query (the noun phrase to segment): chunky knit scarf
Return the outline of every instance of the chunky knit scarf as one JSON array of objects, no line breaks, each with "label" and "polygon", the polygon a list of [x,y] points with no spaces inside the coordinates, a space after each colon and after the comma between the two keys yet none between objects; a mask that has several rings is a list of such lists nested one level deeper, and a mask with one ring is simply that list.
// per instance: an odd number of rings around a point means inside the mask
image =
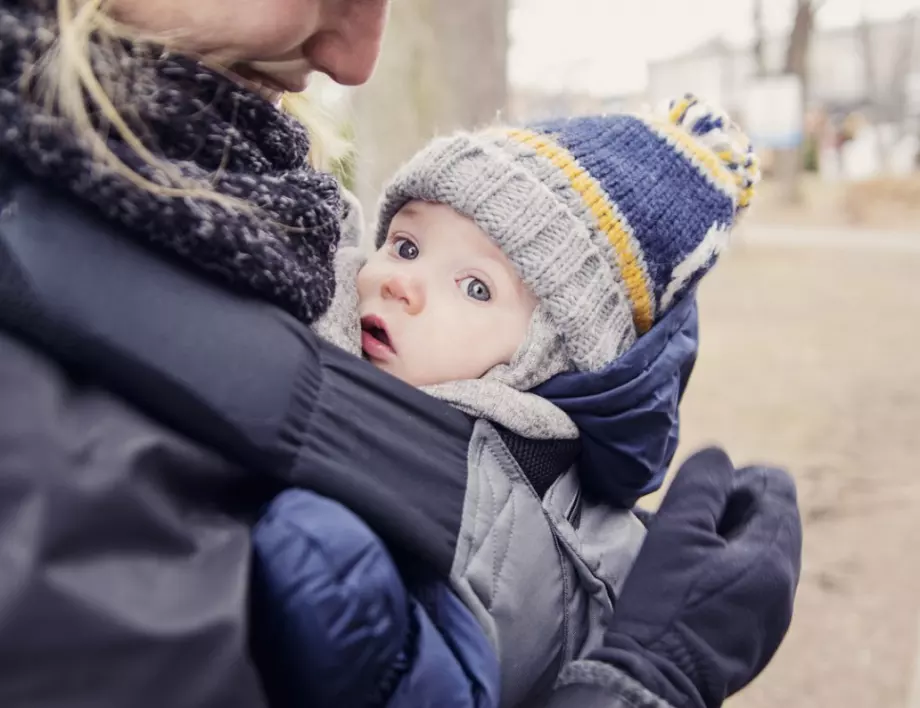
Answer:
[{"label": "chunky knit scarf", "polygon": [[[342,208],[337,185],[331,176],[314,171],[306,164],[309,142],[304,128],[258,96],[189,58],[122,44],[110,50],[95,48],[96,70],[109,87],[123,114],[151,152],[168,162],[185,177],[210,187],[220,194],[253,204],[252,210],[223,206],[208,198],[163,196],[144,189],[99,162],[66,120],[49,114],[28,78],[51,49],[57,34],[51,2],[40,0],[9,0],[0,5],[0,158],[71,194],[122,227],[123,234],[167,251],[228,284],[272,302],[309,323],[326,310],[334,291],[333,263]],[[163,184],[165,180],[109,128],[108,146],[123,163],[146,179]]]}]

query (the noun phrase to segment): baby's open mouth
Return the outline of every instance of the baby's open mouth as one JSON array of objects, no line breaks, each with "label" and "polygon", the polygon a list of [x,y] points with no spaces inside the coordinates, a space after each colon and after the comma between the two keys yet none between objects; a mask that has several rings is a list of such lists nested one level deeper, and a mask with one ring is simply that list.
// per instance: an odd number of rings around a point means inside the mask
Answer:
[{"label": "baby's open mouth", "polygon": [[372,337],[387,346],[390,346],[389,336],[385,330],[379,327],[372,326],[363,330],[366,332]]},{"label": "baby's open mouth", "polygon": [[383,360],[391,358],[396,353],[390,337],[382,318],[372,315],[361,318],[362,338],[362,348],[365,354],[372,360]]}]

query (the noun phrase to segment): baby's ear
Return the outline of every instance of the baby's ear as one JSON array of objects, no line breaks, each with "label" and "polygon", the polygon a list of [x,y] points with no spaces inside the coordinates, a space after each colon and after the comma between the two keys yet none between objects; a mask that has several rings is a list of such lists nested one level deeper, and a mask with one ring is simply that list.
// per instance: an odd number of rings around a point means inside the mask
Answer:
[{"label": "baby's ear", "polygon": [[357,247],[363,245],[364,236],[366,229],[364,218],[363,209],[357,197],[347,189],[341,188],[344,206],[339,247]]}]

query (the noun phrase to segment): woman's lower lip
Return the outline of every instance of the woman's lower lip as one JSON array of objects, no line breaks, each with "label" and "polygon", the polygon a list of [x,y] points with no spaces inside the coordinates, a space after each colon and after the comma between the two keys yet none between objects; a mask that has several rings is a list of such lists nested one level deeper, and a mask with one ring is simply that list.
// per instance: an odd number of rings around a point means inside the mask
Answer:
[{"label": "woman's lower lip", "polygon": [[277,79],[265,73],[255,70],[250,67],[241,67],[235,71],[236,75],[248,83],[260,93],[268,94],[298,93],[306,90],[309,78],[308,76],[304,76],[301,80],[282,83]]},{"label": "woman's lower lip", "polygon": [[374,337],[369,332],[362,332],[361,341],[363,351],[370,359],[383,362],[391,360],[395,357],[395,353],[393,349]]},{"label": "woman's lower lip", "polygon": [[256,76],[267,85],[286,92],[297,93],[305,91],[309,83],[310,73],[308,65],[301,59],[267,62],[252,62],[246,65],[246,70]]}]

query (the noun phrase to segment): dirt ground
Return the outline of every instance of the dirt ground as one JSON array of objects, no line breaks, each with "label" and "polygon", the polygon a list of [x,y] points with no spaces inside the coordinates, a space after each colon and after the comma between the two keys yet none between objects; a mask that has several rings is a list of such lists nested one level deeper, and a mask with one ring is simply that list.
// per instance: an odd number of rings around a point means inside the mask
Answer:
[{"label": "dirt ground", "polygon": [[702,341],[700,359],[683,405],[683,435],[678,461],[709,441],[725,445],[737,463],[765,461],[788,467],[798,479],[805,526],[804,567],[793,626],[775,661],[753,685],[727,704],[733,708],[878,708],[916,708],[907,698],[916,667],[920,589],[920,273],[920,251],[875,253],[869,248],[774,247],[760,242],[756,245],[740,242],[704,285],[701,295]]}]

